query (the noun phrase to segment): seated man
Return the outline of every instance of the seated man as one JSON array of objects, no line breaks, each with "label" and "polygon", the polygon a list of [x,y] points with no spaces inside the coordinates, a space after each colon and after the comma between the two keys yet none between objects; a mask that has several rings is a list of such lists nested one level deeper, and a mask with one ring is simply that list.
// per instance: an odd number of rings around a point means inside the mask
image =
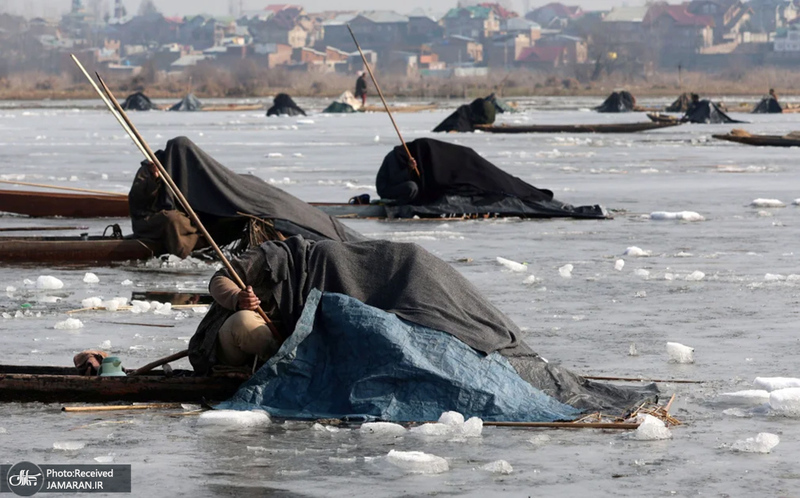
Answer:
[{"label": "seated man", "polygon": [[162,242],[165,252],[185,258],[195,249],[201,236],[187,215],[183,212],[171,207],[167,201],[168,190],[161,178],[155,164],[149,161],[143,161],[136,175],[128,196],[133,233],[138,238]]},{"label": "seated man", "polygon": [[[328,241],[310,241],[298,236],[281,241],[266,242],[231,263],[238,274],[250,287],[240,291],[225,269],[218,271],[211,280],[209,288],[215,301],[189,343],[189,359],[198,374],[209,374],[216,365],[251,366],[256,357],[266,360],[277,352],[284,339],[294,334],[312,290],[349,296],[371,307],[393,314],[405,322],[444,332],[483,356],[496,352],[507,360],[521,379],[563,402],[578,407],[603,407],[612,398],[626,402],[640,394],[589,381],[547,362],[521,340],[521,331],[511,320],[484,298],[478,290],[454,268],[415,244],[383,241],[340,242]],[[273,322],[278,333],[272,333],[261,318],[252,311],[260,305]],[[375,359],[364,358],[364,364],[375,363]],[[433,366],[439,361],[432,355],[429,360]]]}]

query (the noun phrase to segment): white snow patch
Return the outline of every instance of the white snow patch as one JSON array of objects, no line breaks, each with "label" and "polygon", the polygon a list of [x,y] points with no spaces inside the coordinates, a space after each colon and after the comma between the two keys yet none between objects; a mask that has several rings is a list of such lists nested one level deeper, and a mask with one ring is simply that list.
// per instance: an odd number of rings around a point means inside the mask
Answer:
[{"label": "white snow patch", "polygon": [[79,329],[84,327],[84,325],[79,319],[73,318],[69,318],[61,322],[57,322],[54,326],[55,329],[64,330],[74,330]]},{"label": "white snow patch", "polygon": [[401,451],[391,450],[386,457],[388,462],[408,472],[426,474],[437,474],[445,472],[449,470],[449,464],[445,459],[438,456],[417,451]]},{"label": "white snow patch", "polygon": [[36,288],[38,289],[55,290],[63,288],[64,284],[61,280],[52,276],[39,276],[36,281]]},{"label": "white snow patch", "polygon": [[359,430],[360,433],[373,435],[395,437],[404,435],[407,431],[402,425],[388,422],[370,422],[362,424]]},{"label": "white snow patch", "polygon": [[198,418],[197,425],[200,426],[227,427],[232,428],[255,427],[270,425],[271,421],[270,417],[267,412],[259,410],[246,411],[226,410],[210,410],[201,414]]},{"label": "white snow patch", "polygon": [[698,270],[693,272],[685,277],[686,282],[687,281],[699,281],[703,279],[704,279],[705,275],[703,272]]},{"label": "white snow patch", "polygon": [[800,387],[800,378],[774,377],[757,377],[754,381],[754,387],[757,389],[762,389],[770,392],[782,389]]},{"label": "white snow patch", "polygon": [[85,283],[93,284],[94,283],[99,283],[99,279],[96,274],[90,272],[86,272],[84,276],[83,281]]},{"label": "white snow patch", "polygon": [[668,342],[666,346],[670,362],[686,364],[694,363],[694,348],[675,342]]},{"label": "white snow patch", "polygon": [[768,402],[771,394],[766,390],[743,390],[729,393],[721,393],[719,396],[725,397],[727,399],[743,403],[758,404],[762,404]]},{"label": "white snow patch", "polygon": [[647,250],[647,251],[640,248],[636,246],[630,246],[624,251],[623,255],[638,257],[643,257],[651,255],[651,251]]},{"label": "white snow patch", "polygon": [[792,388],[788,388],[776,390],[770,393],[770,401],[769,399],[770,408],[777,414],[789,417],[800,417],[800,388],[794,387]]},{"label": "white snow patch", "polygon": [[705,221],[705,218],[697,212],[689,211],[673,212],[661,211],[651,212],[649,216],[651,220],[663,221],[666,220],[675,220],[691,222]]},{"label": "white snow patch", "polygon": [[497,257],[496,260],[497,262],[506,268],[514,272],[526,272],[528,269],[526,264],[520,263],[507,259],[501,257]]},{"label": "white snow patch", "polygon": [[785,204],[781,201],[777,199],[758,198],[758,199],[753,200],[750,204],[751,207],[764,208],[780,208],[785,207]]},{"label": "white snow patch", "polygon": [[732,452],[733,451],[752,453],[761,453],[763,454],[770,453],[773,448],[779,444],[780,440],[779,436],[771,433],[760,433],[754,438],[748,438],[736,441],[731,447]]},{"label": "white snow patch", "polygon": [[665,426],[664,422],[659,419],[648,414],[639,414],[636,419],[641,423],[636,430],[629,434],[629,438],[632,439],[642,441],[648,441],[663,440],[672,438],[672,432]]},{"label": "white snow patch", "polygon": [[491,462],[482,466],[481,469],[482,470],[497,474],[508,475],[513,472],[513,468],[507,461],[503,460],[496,460],[498,461]]}]

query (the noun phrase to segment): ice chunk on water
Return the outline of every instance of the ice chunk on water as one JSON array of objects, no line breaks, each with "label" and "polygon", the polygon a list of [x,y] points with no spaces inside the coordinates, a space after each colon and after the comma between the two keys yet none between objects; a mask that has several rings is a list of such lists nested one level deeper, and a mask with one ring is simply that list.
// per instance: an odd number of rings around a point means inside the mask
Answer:
[{"label": "ice chunk on water", "polygon": [[64,330],[73,330],[82,328],[84,325],[79,319],[73,318],[69,318],[65,320],[56,323],[54,327],[55,329]]},{"label": "ice chunk on water", "polygon": [[646,251],[636,246],[630,246],[624,251],[623,255],[638,257],[649,256],[651,253],[651,251]]},{"label": "ice chunk on water", "polygon": [[320,432],[336,433],[341,431],[338,427],[324,425],[317,423],[316,423],[312,426],[312,430]]},{"label": "ice chunk on water", "polygon": [[83,277],[83,282],[92,284],[93,283],[99,283],[99,279],[96,274],[90,272],[86,272],[84,278]]},{"label": "ice chunk on water", "polygon": [[644,269],[638,269],[633,273],[638,276],[642,278],[648,278],[650,274],[650,272],[648,270]]},{"label": "ice chunk on water", "polygon": [[443,412],[438,421],[439,423],[454,426],[459,426],[463,425],[465,421],[464,417],[461,413],[453,411],[446,411],[448,412]]},{"label": "ice chunk on water", "polygon": [[54,290],[63,288],[64,285],[62,281],[52,276],[39,276],[36,281],[36,288],[39,289]]},{"label": "ice chunk on water", "polygon": [[769,433],[760,433],[754,438],[747,438],[743,440],[738,440],[731,446],[731,450],[735,451],[753,453],[769,453],[774,447],[778,445],[780,441],[779,436]]},{"label": "ice chunk on water", "polygon": [[27,286],[35,285],[35,282],[29,279],[24,279],[23,284]]},{"label": "ice chunk on water", "polygon": [[15,287],[11,286],[7,286],[6,291],[8,293],[12,293],[16,291],[17,289]]},{"label": "ice chunk on water", "polygon": [[244,411],[228,410],[210,410],[201,414],[198,418],[197,426],[206,426],[238,428],[247,427],[256,427],[269,425],[271,421],[269,414],[261,410]]},{"label": "ice chunk on water", "polygon": [[785,276],[778,274],[774,274],[768,273],[764,275],[764,280],[769,282],[786,280]]},{"label": "ice chunk on water", "polygon": [[99,456],[94,458],[95,461],[102,464],[110,464],[114,462],[114,456],[112,455],[106,455],[104,456]]},{"label": "ice chunk on water", "polygon": [[85,448],[85,442],[71,441],[63,441],[61,442],[53,442],[53,448],[57,450],[70,451],[75,451]]},{"label": "ice chunk on water", "polygon": [[762,389],[770,392],[781,389],[800,387],[800,379],[796,378],[774,377],[757,377],[754,381],[754,387],[757,389]]},{"label": "ice chunk on water", "polygon": [[449,470],[449,464],[445,459],[438,456],[417,451],[401,451],[391,450],[386,457],[388,462],[404,470],[415,473],[430,474],[437,474],[445,472]]},{"label": "ice chunk on water", "polygon": [[86,298],[81,301],[82,307],[87,308],[101,307],[104,303],[100,297],[89,297],[91,298]]},{"label": "ice chunk on water", "polygon": [[482,419],[476,417],[472,417],[463,424],[462,429],[462,435],[465,437],[479,437],[482,435],[483,423]]},{"label": "ice chunk on water", "polygon": [[703,216],[696,212],[689,211],[675,212],[658,211],[650,213],[650,220],[677,220],[693,222],[706,220]]},{"label": "ice chunk on water", "polygon": [[104,340],[99,346],[100,349],[109,350],[111,349],[111,341],[109,340]]},{"label": "ice chunk on water", "polygon": [[454,429],[459,426],[440,423],[428,423],[412,428],[408,432],[425,436],[447,436],[453,433]]},{"label": "ice chunk on water", "polygon": [[376,135],[373,139],[374,142],[377,143],[380,141],[380,136],[378,135]]},{"label": "ice chunk on water", "polygon": [[103,301],[102,303],[102,307],[104,307],[107,311],[111,311],[113,312],[118,310],[120,306],[119,300],[115,299],[110,299],[112,300]]},{"label": "ice chunk on water", "polygon": [[686,282],[687,281],[699,281],[703,279],[704,279],[705,275],[702,271],[695,271],[685,277]]},{"label": "ice chunk on water", "polygon": [[370,434],[382,436],[388,436],[392,437],[401,436],[406,433],[406,429],[402,426],[398,424],[386,422],[370,422],[362,424],[359,430],[363,434]]},{"label": "ice chunk on water", "polygon": [[777,199],[758,198],[752,201],[750,205],[751,207],[764,208],[778,208],[785,207],[785,204],[781,201]]},{"label": "ice chunk on water", "polygon": [[728,400],[745,403],[760,404],[768,402],[771,394],[765,390],[742,390],[744,391],[739,391],[727,393],[721,393],[719,396],[723,397]]},{"label": "ice chunk on water", "polygon": [[544,445],[550,442],[551,440],[550,436],[544,434],[540,434],[532,437],[527,441],[536,446]]},{"label": "ice chunk on water", "polygon": [[497,257],[496,260],[497,262],[513,272],[524,272],[528,270],[527,265],[510,260],[501,257]]},{"label": "ice chunk on water", "polygon": [[146,301],[136,300],[132,300],[131,305],[132,307],[130,311],[133,313],[147,313],[151,307],[151,303]]},{"label": "ice chunk on water", "polygon": [[635,343],[631,343],[629,346],[629,351],[628,355],[631,356],[638,356],[638,351]]},{"label": "ice chunk on water", "polygon": [[629,438],[642,441],[648,441],[663,440],[672,438],[672,432],[665,426],[664,422],[659,419],[648,414],[639,414],[636,420],[640,422],[639,427],[633,432],[629,434]]},{"label": "ice chunk on water", "polygon": [[689,363],[694,363],[694,357],[693,355],[694,349],[679,343],[673,342],[668,342],[666,346],[668,355],[671,362],[688,364]]},{"label": "ice chunk on water", "polygon": [[614,267],[616,271],[620,271],[624,268],[625,264],[625,261],[621,259],[617,259],[615,263],[615,267]]},{"label": "ice chunk on water", "polygon": [[523,280],[523,284],[530,285],[536,283],[536,278],[534,275],[530,275]]},{"label": "ice chunk on water", "polygon": [[503,460],[498,460],[482,466],[481,469],[489,472],[498,474],[507,475],[511,474],[513,472],[513,468],[507,461]]},{"label": "ice chunk on water", "polygon": [[121,282],[122,287],[123,286],[129,286],[133,285],[133,282],[131,280],[127,279]]},{"label": "ice chunk on water", "polygon": [[156,303],[160,305],[155,308],[154,313],[160,315],[170,315],[172,312],[171,303]]},{"label": "ice chunk on water", "polygon": [[571,278],[572,274],[572,272],[574,268],[572,264],[566,264],[558,269],[559,273],[562,278]]},{"label": "ice chunk on water", "polygon": [[776,390],[770,393],[769,403],[770,407],[776,414],[791,417],[800,417],[800,388],[795,387]]}]

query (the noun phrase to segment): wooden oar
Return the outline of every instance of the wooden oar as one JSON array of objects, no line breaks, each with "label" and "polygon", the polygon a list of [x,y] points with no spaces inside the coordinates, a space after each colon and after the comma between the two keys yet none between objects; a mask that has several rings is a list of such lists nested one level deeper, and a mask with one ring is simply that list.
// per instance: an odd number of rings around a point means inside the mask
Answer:
[{"label": "wooden oar", "polygon": [[0,228],[0,232],[25,231],[51,231],[74,230],[79,230],[88,229],[88,226],[68,226],[64,227],[56,226],[49,226],[47,227],[14,227]]},{"label": "wooden oar", "polygon": [[[94,87],[100,94],[106,104],[121,124],[125,123],[123,127],[136,146],[142,151],[146,158],[156,166],[161,176],[165,181],[172,194],[180,203],[193,223],[197,227],[223,263],[234,282],[243,290],[247,288],[244,283],[205,227],[191,206],[152,150],[131,121],[99,74],[95,73],[102,89],[102,93],[90,78]],[[275,337],[283,337],[263,310],[257,306],[257,311]],[[88,77],[88,74],[75,56],[71,56],[75,62]]]},{"label": "wooden oar", "polygon": [[370,76],[388,115],[402,144],[409,159],[409,167],[416,173],[417,177],[421,177],[421,175],[416,162],[403,138],[398,126],[395,121],[378,83],[362,50],[349,24],[346,25],[360,54],[364,65]]},{"label": "wooden oar", "polygon": [[59,190],[72,191],[105,195],[112,196],[123,196],[127,197],[128,194],[124,193],[88,189],[72,187],[68,187],[53,185],[24,182],[18,181],[0,180],[0,183],[6,184],[37,187]]},{"label": "wooden oar", "polygon": [[150,363],[133,371],[128,373],[129,376],[133,376],[140,375],[144,373],[148,372],[158,367],[177,360],[187,357],[189,353],[188,350],[184,350],[169,356],[160,359]]}]

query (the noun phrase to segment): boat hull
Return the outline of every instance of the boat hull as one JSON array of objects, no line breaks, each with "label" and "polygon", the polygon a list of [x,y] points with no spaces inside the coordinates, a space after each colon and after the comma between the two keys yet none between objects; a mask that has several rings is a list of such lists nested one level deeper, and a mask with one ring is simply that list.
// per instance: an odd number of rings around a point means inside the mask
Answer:
[{"label": "boat hull", "polygon": [[241,376],[193,377],[189,371],[176,371],[175,375],[168,377],[160,370],[145,375],[112,377],[88,376],[79,376],[74,368],[61,367],[0,366],[0,402],[32,402],[53,403],[76,402],[92,403],[160,401],[167,402],[185,402],[220,401],[230,398],[244,380]]},{"label": "boat hull", "polygon": [[77,237],[2,237],[0,241],[0,263],[56,263],[61,264],[111,262],[133,260],[148,259],[156,256],[156,248],[143,241],[134,239],[115,239],[99,237],[89,237],[85,238]]},{"label": "boat hull", "polygon": [[85,218],[108,217],[120,218],[129,216],[128,196],[95,195],[89,194],[55,193],[26,191],[0,190],[0,211],[25,215],[33,217],[54,217]]},{"label": "boat hull", "polygon": [[789,147],[800,147],[800,139],[794,139],[776,135],[738,135],[727,134],[723,135],[713,135],[713,138],[733,142],[749,145],[756,146]]},{"label": "boat hull", "polygon": [[670,127],[679,125],[681,122],[675,121],[673,122],[653,122],[631,123],[607,124],[591,124],[557,125],[499,126],[489,125],[477,125],[476,128],[484,132],[491,133],[509,134],[528,133],[628,133],[645,131]]}]

